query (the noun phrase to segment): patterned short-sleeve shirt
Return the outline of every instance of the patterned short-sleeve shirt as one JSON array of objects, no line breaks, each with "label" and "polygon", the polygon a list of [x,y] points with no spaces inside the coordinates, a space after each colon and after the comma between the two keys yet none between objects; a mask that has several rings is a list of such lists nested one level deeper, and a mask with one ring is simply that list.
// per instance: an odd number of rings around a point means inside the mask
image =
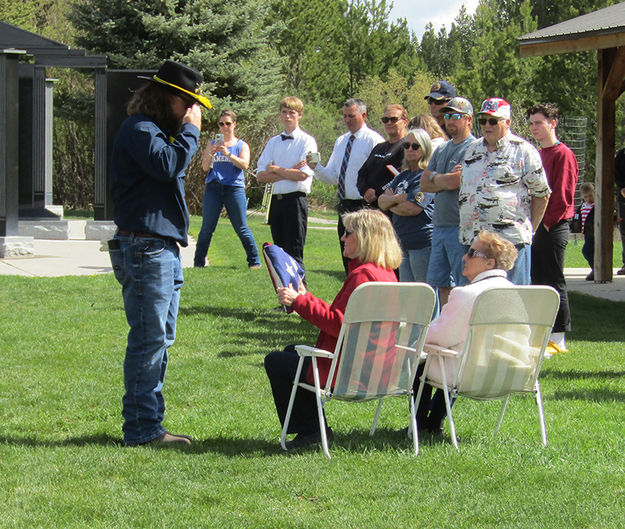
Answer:
[{"label": "patterned short-sleeve shirt", "polygon": [[532,243],[532,230],[530,208],[531,197],[546,197],[551,193],[538,151],[529,142],[509,133],[498,141],[495,151],[489,152],[483,138],[475,142],[467,148],[462,166],[462,182],[459,194],[459,239],[462,244],[469,245],[477,234],[483,229],[494,232],[516,245]]}]

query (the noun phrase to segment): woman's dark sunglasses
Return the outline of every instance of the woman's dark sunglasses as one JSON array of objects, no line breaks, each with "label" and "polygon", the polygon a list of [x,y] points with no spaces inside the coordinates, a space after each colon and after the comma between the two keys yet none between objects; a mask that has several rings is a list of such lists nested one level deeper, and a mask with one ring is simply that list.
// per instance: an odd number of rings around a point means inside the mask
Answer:
[{"label": "woman's dark sunglasses", "polygon": [[487,256],[481,252],[472,247],[470,247],[467,251],[467,255],[471,258],[476,257],[487,258]]},{"label": "woman's dark sunglasses", "polygon": [[482,118],[483,119],[478,119],[478,123],[482,126],[486,125],[486,123],[491,124],[489,125],[494,126],[498,124],[500,120],[496,118],[490,118],[486,119]]},{"label": "woman's dark sunglasses", "polygon": [[420,148],[421,146],[417,143],[411,143],[405,142],[407,143],[403,143],[403,148],[406,150],[408,150],[411,146],[413,150],[416,150]]},{"label": "woman's dark sunglasses", "polygon": [[221,127],[222,126],[230,126],[234,123],[232,122],[220,122],[217,124]]}]

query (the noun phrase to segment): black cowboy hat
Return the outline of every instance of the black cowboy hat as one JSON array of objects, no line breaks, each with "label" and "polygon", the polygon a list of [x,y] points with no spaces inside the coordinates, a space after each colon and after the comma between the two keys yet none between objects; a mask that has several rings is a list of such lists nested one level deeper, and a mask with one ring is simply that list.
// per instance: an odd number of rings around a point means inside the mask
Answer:
[{"label": "black cowboy hat", "polygon": [[153,77],[137,76],[142,79],[146,79],[154,83],[162,85],[186,95],[193,99],[208,109],[212,109],[209,99],[201,94],[201,84],[203,80],[202,74],[198,71],[186,65],[169,60],[167,60]]}]

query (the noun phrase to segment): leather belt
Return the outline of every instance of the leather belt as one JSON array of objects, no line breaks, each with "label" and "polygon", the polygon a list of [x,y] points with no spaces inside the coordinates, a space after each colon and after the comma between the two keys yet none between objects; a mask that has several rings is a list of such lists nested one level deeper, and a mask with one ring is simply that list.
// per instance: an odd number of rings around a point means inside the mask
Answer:
[{"label": "leather belt", "polygon": [[284,194],[274,194],[273,197],[277,200],[281,200],[289,198],[303,197],[306,196],[306,192],[304,192],[298,191]]},{"label": "leather belt", "polygon": [[135,237],[142,238],[154,238],[164,240],[170,242],[176,242],[172,238],[150,233],[131,231],[123,229],[118,229],[117,232],[118,235]]}]

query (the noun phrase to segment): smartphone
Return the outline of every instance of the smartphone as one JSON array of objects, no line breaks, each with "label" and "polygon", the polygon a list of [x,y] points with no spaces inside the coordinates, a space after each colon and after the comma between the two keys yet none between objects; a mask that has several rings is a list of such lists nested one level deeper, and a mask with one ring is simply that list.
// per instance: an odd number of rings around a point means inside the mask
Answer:
[{"label": "smartphone", "polygon": [[220,133],[216,133],[218,134],[215,134],[215,144],[218,145],[223,145],[224,141],[224,135]]}]

